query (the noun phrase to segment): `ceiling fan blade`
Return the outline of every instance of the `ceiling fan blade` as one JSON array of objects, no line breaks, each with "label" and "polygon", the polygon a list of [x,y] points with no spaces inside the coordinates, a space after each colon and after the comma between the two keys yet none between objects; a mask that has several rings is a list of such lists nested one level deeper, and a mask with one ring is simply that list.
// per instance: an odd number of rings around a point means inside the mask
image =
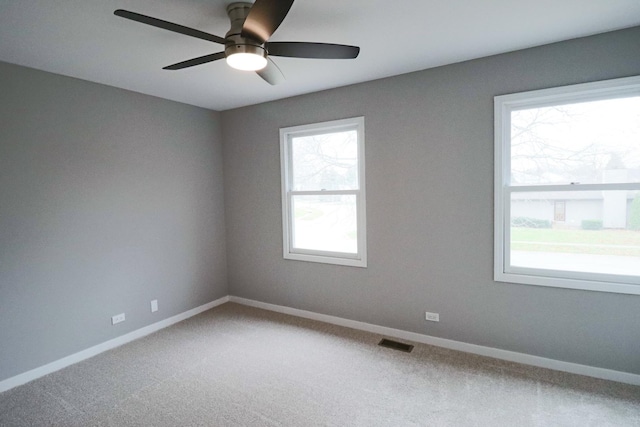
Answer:
[{"label": "ceiling fan blade", "polygon": [[294,0],[256,0],[254,4],[251,8],[244,22],[241,35],[247,37],[258,40],[262,43],[269,39],[285,18],[291,7]]},{"label": "ceiling fan blade", "polygon": [[259,76],[268,83],[272,85],[276,85],[281,83],[285,81],[285,77],[277,65],[269,58],[267,58],[268,62],[266,67],[261,70],[255,71]]},{"label": "ceiling fan blade", "polygon": [[197,38],[221,44],[225,44],[225,39],[218,36],[180,25],[159,19],[125,10],[119,9],[113,12],[117,16],[132,20],[163,29]]},{"label": "ceiling fan blade", "polygon": [[359,47],[346,45],[321,43],[293,42],[270,42],[265,45],[269,54],[270,55],[286,57],[307,58],[334,59],[352,59],[358,56],[360,49]]},{"label": "ceiling fan blade", "polygon": [[224,51],[216,53],[199,57],[184,61],[164,67],[162,68],[165,70],[178,70],[182,69],[215,61],[226,57]]}]

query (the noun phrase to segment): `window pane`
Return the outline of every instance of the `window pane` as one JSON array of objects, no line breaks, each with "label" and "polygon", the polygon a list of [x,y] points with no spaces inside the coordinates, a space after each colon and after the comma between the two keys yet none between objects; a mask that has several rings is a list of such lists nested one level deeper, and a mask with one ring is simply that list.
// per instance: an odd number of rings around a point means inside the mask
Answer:
[{"label": "window pane", "polygon": [[357,130],[346,131],[314,135],[293,137],[291,143],[293,171],[292,190],[297,191],[342,190],[353,190],[358,189],[358,159]]},{"label": "window pane", "polygon": [[611,190],[606,191],[546,192],[513,192],[511,200],[510,255],[511,266],[577,272],[640,276],[640,191]]},{"label": "window pane", "polygon": [[356,195],[331,195],[321,196],[293,196],[293,248],[357,254],[357,220]]},{"label": "window pane", "polygon": [[640,96],[517,110],[511,112],[511,185],[589,183],[607,183],[640,182]]}]

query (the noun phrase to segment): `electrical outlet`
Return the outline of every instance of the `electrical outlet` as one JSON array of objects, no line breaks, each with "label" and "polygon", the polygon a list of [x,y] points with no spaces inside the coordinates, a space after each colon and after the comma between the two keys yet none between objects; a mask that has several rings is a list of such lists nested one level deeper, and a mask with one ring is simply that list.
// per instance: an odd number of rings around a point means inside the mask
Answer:
[{"label": "electrical outlet", "polygon": [[111,321],[112,319],[112,325],[126,321],[125,320],[125,313],[123,313],[116,315],[112,316]]},{"label": "electrical outlet", "polygon": [[425,312],[425,318],[427,321],[438,322],[439,322],[439,313]]},{"label": "electrical outlet", "polygon": [[155,312],[158,311],[158,300],[152,300],[151,303],[151,312]]}]

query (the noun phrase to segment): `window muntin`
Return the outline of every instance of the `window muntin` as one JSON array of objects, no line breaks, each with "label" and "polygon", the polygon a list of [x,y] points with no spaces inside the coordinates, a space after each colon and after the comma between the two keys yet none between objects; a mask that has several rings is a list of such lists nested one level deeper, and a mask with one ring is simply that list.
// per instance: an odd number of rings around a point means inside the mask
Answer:
[{"label": "window muntin", "polygon": [[496,164],[495,193],[495,279],[499,281],[636,294],[640,294],[640,223],[640,193],[640,77],[629,78],[495,97]]},{"label": "window muntin", "polygon": [[364,118],[356,118],[281,129],[282,196],[283,204],[283,235],[284,257],[290,259],[366,267],[365,193],[364,188]]}]

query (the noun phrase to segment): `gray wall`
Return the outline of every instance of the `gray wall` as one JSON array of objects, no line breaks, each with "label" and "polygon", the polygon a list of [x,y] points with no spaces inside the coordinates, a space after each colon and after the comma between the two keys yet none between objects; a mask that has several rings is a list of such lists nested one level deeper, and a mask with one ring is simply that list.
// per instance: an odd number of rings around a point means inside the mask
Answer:
[{"label": "gray wall", "polygon": [[[493,282],[493,96],[502,94],[640,74],[640,27],[632,29],[565,42],[230,111],[222,112],[229,285],[233,295],[466,342],[561,360],[640,374],[638,347],[640,340],[640,296],[592,292]],[[368,269],[354,268],[287,260],[282,258],[280,175],[278,128],[361,115],[365,118],[367,183]],[[440,324],[424,321],[424,310],[440,312]]]},{"label": "gray wall", "polygon": [[[227,295],[221,140],[219,113],[135,93],[8,64],[0,63],[0,381],[147,325]],[[111,327],[111,316],[125,311],[128,320]],[[160,310],[152,315],[149,305],[151,299],[159,299]]]},{"label": "gray wall", "polygon": [[[220,113],[8,64],[0,63],[0,381],[229,294],[451,339],[640,374],[637,344],[640,340],[640,297],[499,283],[492,281],[493,213],[493,95],[640,74],[640,27]],[[365,115],[366,141],[369,268],[365,269],[283,260],[282,255],[279,148],[278,131],[281,127]],[[436,324],[423,321],[424,310],[440,312],[441,322]],[[127,322],[111,327],[110,316],[126,311]],[[149,300],[159,299],[160,312],[150,314]]]}]

